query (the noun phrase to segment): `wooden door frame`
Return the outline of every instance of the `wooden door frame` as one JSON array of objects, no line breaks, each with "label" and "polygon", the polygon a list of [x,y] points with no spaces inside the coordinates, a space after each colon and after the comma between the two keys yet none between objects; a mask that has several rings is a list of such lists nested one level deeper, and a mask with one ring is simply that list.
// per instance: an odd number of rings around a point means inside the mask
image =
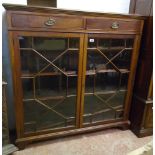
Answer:
[{"label": "wooden door frame", "polygon": [[[130,107],[133,85],[134,78],[136,70],[137,61],[138,57],[140,40],[141,34],[135,35],[134,48],[132,57],[131,62],[132,75],[130,75],[128,82],[128,92],[129,90],[128,96],[125,102],[124,119],[124,120],[107,121],[107,122],[91,124],[91,126],[89,127],[83,127],[83,120],[84,102],[85,80],[87,55],[88,33],[85,34],[81,33],[63,33],[52,32],[48,33],[42,32],[37,32],[17,31],[9,31],[9,35],[10,51],[11,55],[12,67],[14,86],[14,95],[16,112],[16,116],[17,142],[21,145],[25,143],[23,142],[28,142],[43,139],[55,137],[61,137],[64,135],[71,135],[85,132],[94,131],[97,129],[101,129],[118,126],[124,126],[128,125],[128,116]],[[64,37],[79,37],[80,39],[80,45],[79,62],[78,66],[79,70],[78,75],[78,84],[77,99],[76,124],[75,128],[67,128],[57,131],[56,130],[50,131],[52,130],[37,132],[34,134],[24,134],[23,121],[24,121],[23,116],[23,107],[22,96],[20,78],[20,72],[21,74],[20,65],[20,55],[19,46],[17,38],[18,35],[29,36],[35,36],[42,37],[40,36],[49,37],[55,36]],[[117,36],[121,35],[126,36],[130,36],[132,35],[124,34],[113,34],[111,33],[107,34],[101,33],[97,33],[99,34],[93,34],[101,37],[104,36]]]},{"label": "wooden door frame", "polygon": [[[81,92],[80,94],[81,89],[82,71],[82,64],[83,48],[83,44],[84,34],[78,33],[73,33],[53,32],[48,33],[42,32],[37,32],[17,31],[9,31],[9,36],[10,50],[12,66],[12,73],[14,89],[14,100],[16,112],[16,124],[17,134],[17,138],[20,138],[30,136],[34,136],[36,135],[49,133],[62,131],[74,129],[79,128],[79,122],[80,107],[81,97],[80,99]],[[78,69],[77,86],[77,90],[76,109],[76,122],[75,127],[69,127],[57,129],[51,129],[43,130],[32,133],[24,133],[24,112],[23,101],[22,82],[20,76],[21,78],[21,70],[20,53],[20,49],[19,45],[18,36],[25,36],[44,37],[54,37],[75,38],[73,37],[79,38],[79,52]]]},{"label": "wooden door frame", "polygon": [[86,125],[89,126],[98,125],[103,124],[116,122],[121,121],[127,121],[129,117],[130,106],[131,104],[131,100],[133,92],[132,93],[133,89],[135,76],[137,64],[139,53],[140,44],[141,40],[141,35],[131,34],[117,34],[109,33],[110,34],[99,33],[97,34],[95,33],[91,34],[85,34],[84,39],[83,57],[83,65],[82,74],[81,99],[80,117],[80,128],[85,127],[83,124],[84,105],[85,82],[86,78],[86,71],[87,55],[87,51],[88,41],[89,35],[93,37],[93,36],[97,37],[101,37],[107,38],[105,37],[114,38],[127,38],[132,37],[134,40],[133,48],[131,58],[130,67],[130,71],[127,86],[127,91],[124,103],[124,110],[123,117],[124,118],[115,120],[115,119],[107,121],[92,123],[94,124]]}]

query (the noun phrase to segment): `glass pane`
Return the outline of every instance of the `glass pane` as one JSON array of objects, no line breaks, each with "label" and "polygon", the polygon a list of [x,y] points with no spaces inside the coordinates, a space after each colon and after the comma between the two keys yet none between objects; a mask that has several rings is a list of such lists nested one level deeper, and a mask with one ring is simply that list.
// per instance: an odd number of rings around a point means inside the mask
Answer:
[{"label": "glass pane", "polygon": [[[25,122],[24,124],[25,128],[25,132],[35,132],[38,130],[40,130],[52,128],[59,128],[69,126],[74,126],[75,124],[75,109],[76,109],[74,101],[76,99],[75,97],[71,97],[71,98],[62,99],[60,100],[56,99],[48,100],[41,100],[24,102],[24,116]],[[34,107],[36,108],[31,108]]]},{"label": "glass pane", "polygon": [[128,80],[128,76],[130,76],[126,73],[122,74],[121,75],[121,82],[120,86],[122,90],[126,90],[127,88]]},{"label": "glass pane", "polygon": [[67,92],[66,90],[67,95],[76,95],[77,91],[76,89],[77,87],[77,77],[75,76],[70,76],[66,79],[68,80],[68,85],[66,86],[67,90]]},{"label": "glass pane", "polygon": [[118,119],[123,117],[124,105],[126,95],[127,91],[128,78],[130,71],[130,62],[132,53],[133,45],[133,39],[129,39],[99,38],[92,38],[92,37],[88,39],[87,60],[85,86],[84,112],[83,118],[84,120],[84,124],[89,124],[102,121]]},{"label": "glass pane", "polygon": [[118,91],[116,92],[111,94],[111,95],[110,99],[109,97],[107,103],[114,108],[117,109],[123,108],[123,104],[126,93],[126,91]]},{"label": "glass pane", "polygon": [[79,38],[70,38],[38,37],[23,37],[19,37],[22,75],[21,73],[23,92],[24,116],[24,126],[25,132],[36,132],[40,130],[61,128],[64,127],[75,127],[76,121],[76,111],[77,89],[78,63],[79,49]]},{"label": "glass pane", "polygon": [[126,39],[126,47],[128,48],[132,48],[133,46],[134,40],[132,39]]},{"label": "glass pane", "polygon": [[57,51],[61,50],[65,50],[67,47],[67,39],[65,38],[52,38],[34,37],[33,40],[33,45],[34,43],[33,48],[36,49],[37,51],[41,50],[48,51],[54,52],[52,51],[59,50]]},{"label": "glass pane", "polygon": [[125,40],[123,39],[111,39],[111,47],[124,47],[125,45]]},{"label": "glass pane", "polygon": [[119,88],[119,73],[117,72],[113,72],[109,73],[103,73],[97,74],[96,79],[96,83],[95,92],[105,91],[109,91],[116,90]]},{"label": "glass pane", "polygon": [[98,48],[103,49],[101,48],[105,49],[109,48],[111,44],[111,40],[107,39],[104,39],[100,38],[102,39],[97,39],[98,41]]},{"label": "glass pane", "polygon": [[79,39],[77,38],[71,38],[73,39],[69,39],[69,48],[79,48]]},{"label": "glass pane", "polygon": [[100,95],[87,95],[85,96],[84,113],[84,123],[92,123],[98,121],[100,121],[108,119],[114,119],[115,117],[115,112],[111,107],[104,103],[102,97],[101,99]]},{"label": "glass pane", "polygon": [[33,83],[34,81],[33,80],[35,79],[31,78],[23,78],[22,81],[23,94],[23,98],[26,99],[30,99],[34,97],[34,92],[33,94],[34,90]]},{"label": "glass pane", "polygon": [[32,37],[26,37],[20,36],[19,38],[18,36],[20,47],[21,48],[32,48]]},{"label": "glass pane", "polygon": [[66,38],[46,38],[38,37],[34,37],[33,40],[33,48],[38,52],[40,53],[38,54],[41,54],[42,59],[46,60],[47,62],[49,61],[53,62],[54,60],[58,58],[58,60],[60,60],[59,57],[61,58],[60,55],[67,50],[68,43],[68,39]]},{"label": "glass pane", "polygon": [[36,77],[35,84],[35,91],[36,91],[35,93],[37,98],[43,97],[58,96],[64,96],[66,93],[66,84],[65,86],[66,81],[66,77],[61,74],[57,74],[59,75],[47,76],[40,76]]},{"label": "glass pane", "polygon": [[77,60],[78,56],[78,51],[73,51],[69,50],[64,54],[63,55],[63,56],[54,62],[57,67],[58,67],[65,72],[67,73],[65,74],[77,74],[78,58]]},{"label": "glass pane", "polygon": [[112,62],[120,69],[128,69],[129,71],[130,67],[131,53],[131,51],[129,50],[124,50],[120,55],[119,53],[119,57],[118,55],[115,59],[114,58]]},{"label": "glass pane", "polygon": [[96,112],[96,113],[92,119],[92,122],[105,121],[103,120],[114,119],[115,117],[115,111],[110,109],[111,108],[105,108],[101,110],[102,111]]},{"label": "glass pane", "polygon": [[104,70],[105,68],[105,64],[108,62],[98,51],[94,50],[88,50],[87,57],[87,70],[93,70],[100,66],[101,68],[101,65]]},{"label": "glass pane", "polygon": [[88,43],[88,48],[93,48],[97,47],[97,39],[95,38],[89,38]]},{"label": "glass pane", "polygon": [[[85,93],[93,93],[94,91],[95,80],[95,76],[92,76],[94,74],[95,74],[95,70],[94,73],[93,71],[89,71],[90,72],[86,72],[89,73],[89,75],[86,76],[85,79],[86,77],[85,82]],[[91,73],[91,72],[92,72],[92,74],[91,76],[90,73]]]},{"label": "glass pane", "polygon": [[39,71],[47,65],[47,64],[46,60],[43,59],[37,54],[32,50],[21,50],[21,68],[22,74],[34,74]]}]

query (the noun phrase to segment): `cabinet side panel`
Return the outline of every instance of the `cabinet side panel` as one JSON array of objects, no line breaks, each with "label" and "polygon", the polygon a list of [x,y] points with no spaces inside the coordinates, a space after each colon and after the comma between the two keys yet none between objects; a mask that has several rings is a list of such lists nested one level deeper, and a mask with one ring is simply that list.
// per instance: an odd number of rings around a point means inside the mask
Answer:
[{"label": "cabinet side panel", "polygon": [[20,74],[19,69],[18,69],[20,65],[19,62],[19,57],[18,53],[17,46],[15,39],[15,33],[11,32],[9,32],[9,42],[10,50],[11,60],[12,68],[12,72],[13,76],[12,74],[14,89],[14,98],[16,119],[16,124],[17,136],[18,138],[22,136],[23,126],[22,128],[23,121],[22,123],[23,119],[23,111],[21,99],[22,95],[21,97],[21,87],[19,81],[20,81],[18,77],[19,77],[18,75]]}]

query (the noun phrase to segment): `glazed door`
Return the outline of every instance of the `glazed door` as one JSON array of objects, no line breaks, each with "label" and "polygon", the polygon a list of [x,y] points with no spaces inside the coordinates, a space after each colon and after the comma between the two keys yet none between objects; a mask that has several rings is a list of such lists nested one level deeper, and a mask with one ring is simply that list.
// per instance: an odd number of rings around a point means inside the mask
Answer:
[{"label": "glazed door", "polygon": [[87,45],[85,48],[86,50],[84,64],[84,71],[83,76],[84,74],[83,87],[83,102],[82,111],[83,115],[81,119],[81,123],[85,126],[94,124],[98,123],[114,121],[118,120],[123,119],[126,99],[127,93],[129,93],[127,88],[128,84],[128,80],[130,73],[130,67],[131,59],[133,51],[134,40],[134,36],[126,35],[104,35],[100,34],[98,35],[89,34],[87,40],[86,38]]},{"label": "glazed door", "polygon": [[16,34],[18,41],[17,47],[19,52],[20,67],[19,68],[20,74],[20,78],[19,80],[21,84],[22,96],[23,117],[22,128],[24,134],[35,133],[52,130],[55,131],[59,131],[78,127],[79,119],[79,107],[80,97],[81,69],[80,70],[81,58],[80,60],[82,49],[83,39],[82,35],[78,34],[48,33],[21,33]]}]

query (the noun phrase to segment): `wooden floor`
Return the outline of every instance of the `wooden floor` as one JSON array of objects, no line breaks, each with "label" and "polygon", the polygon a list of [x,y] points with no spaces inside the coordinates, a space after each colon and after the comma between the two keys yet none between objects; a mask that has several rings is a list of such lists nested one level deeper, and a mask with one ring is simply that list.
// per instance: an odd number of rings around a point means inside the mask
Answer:
[{"label": "wooden floor", "polygon": [[143,138],[138,138],[129,130],[124,131],[117,129],[108,129],[110,130],[106,130],[98,132],[86,134],[75,136],[64,138],[48,141],[32,144],[27,146],[24,150],[13,153],[13,155],[125,155],[129,152],[143,146],[152,140],[152,136],[147,137]]}]

